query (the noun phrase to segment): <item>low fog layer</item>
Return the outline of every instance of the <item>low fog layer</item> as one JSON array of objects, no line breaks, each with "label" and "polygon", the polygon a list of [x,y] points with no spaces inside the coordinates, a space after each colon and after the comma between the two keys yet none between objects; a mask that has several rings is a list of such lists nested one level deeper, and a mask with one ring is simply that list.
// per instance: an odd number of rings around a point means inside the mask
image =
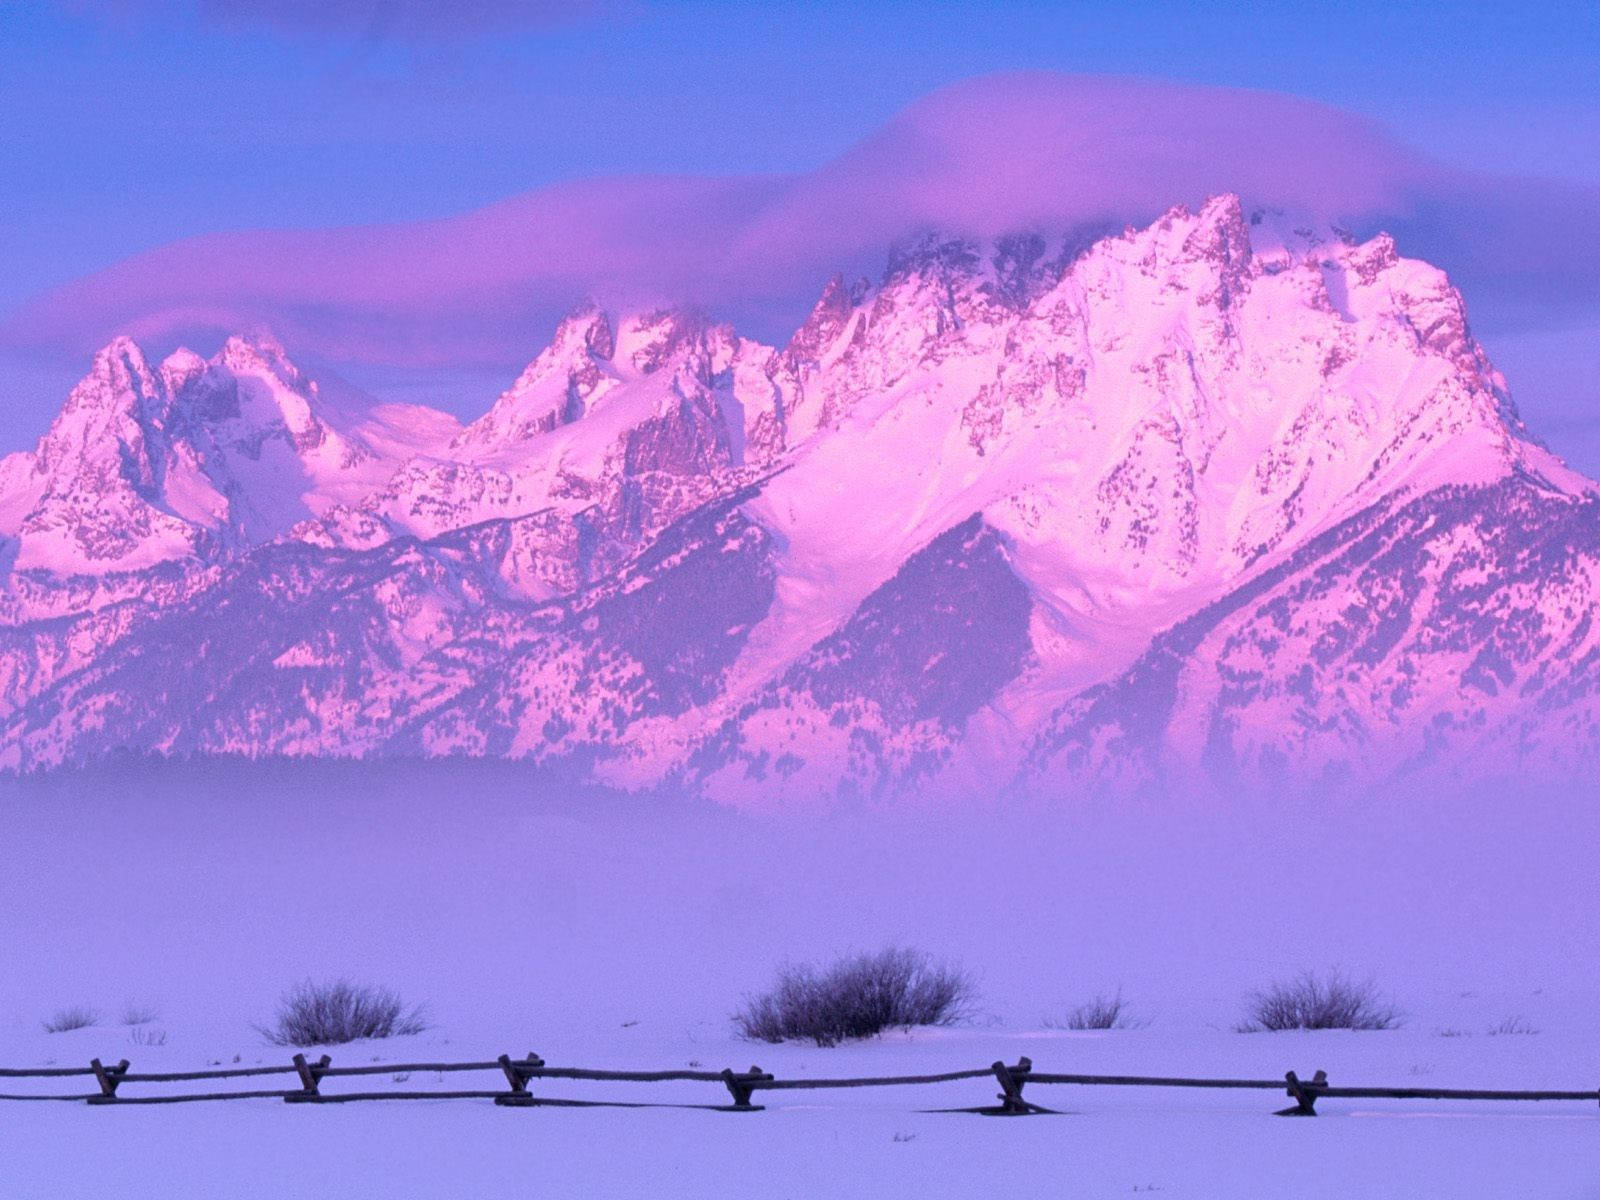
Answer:
[{"label": "low fog layer", "polygon": [[1123,991],[1140,1017],[1166,1026],[1231,1029],[1246,991],[1303,969],[1337,966],[1373,979],[1423,1026],[1521,1014],[1543,1027],[1572,1024],[1592,1005],[1599,935],[1592,920],[1592,850],[1600,824],[1593,796],[1485,790],[1483,794],[1152,798],[1138,804],[962,805],[753,817],[707,806],[570,791],[506,766],[211,766],[100,771],[6,786],[0,796],[0,929],[10,964],[0,991],[0,1030],[36,1029],[41,1015],[70,1002],[113,1008],[127,997],[150,997],[205,1041],[244,1037],[288,983],[310,975],[374,979],[428,1004],[442,1030],[456,1025],[550,1047],[637,1019],[725,1041],[732,1007],[782,964],[902,942],[963,964],[977,976],[982,1022],[1026,1029],[1097,992]]}]

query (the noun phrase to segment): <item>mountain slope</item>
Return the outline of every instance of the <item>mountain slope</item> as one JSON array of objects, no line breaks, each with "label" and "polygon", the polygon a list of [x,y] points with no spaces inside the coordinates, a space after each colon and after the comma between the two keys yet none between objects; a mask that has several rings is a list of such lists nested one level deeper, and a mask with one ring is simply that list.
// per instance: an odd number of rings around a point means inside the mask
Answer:
[{"label": "mountain slope", "polygon": [[1317,539],[1280,568],[1264,574],[1158,636],[1130,670],[1058,708],[1031,745],[1025,773],[1040,785],[1050,778],[1277,777],[1377,778],[1404,772],[1474,773],[1560,767],[1579,769],[1600,751],[1600,634],[1594,622],[1600,583],[1600,498],[1569,495],[1539,478],[1517,473],[1490,485],[1446,487],[1376,506]]},{"label": "mountain slope", "polygon": [[[1379,237],[1363,243],[1222,197],[1110,237],[1014,235],[988,244],[929,234],[900,246],[877,284],[832,281],[786,348],[763,347],[686,310],[612,317],[589,306],[574,313],[485,415],[457,433],[386,442],[317,414],[317,396],[276,348],[233,341],[210,363],[177,358],[153,372],[125,341],[109,348],[34,457],[0,466],[0,513],[24,511],[0,654],[9,765],[72,762],[114,749],[261,754],[491,754],[573,763],[613,785],[687,787],[737,802],[1009,786],[1050,792],[1207,773],[1224,778],[1450,769],[1511,755],[1566,771],[1597,756],[1592,692],[1596,493],[1526,432],[1445,275]],[[251,436],[291,454],[307,490],[248,469]],[[107,526],[137,536],[90,554]]]}]

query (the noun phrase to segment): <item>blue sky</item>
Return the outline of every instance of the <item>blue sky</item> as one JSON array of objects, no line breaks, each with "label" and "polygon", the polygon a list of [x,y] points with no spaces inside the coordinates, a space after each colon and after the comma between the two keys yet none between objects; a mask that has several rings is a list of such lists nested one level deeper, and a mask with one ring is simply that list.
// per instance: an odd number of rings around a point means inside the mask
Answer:
[{"label": "blue sky", "polygon": [[1019,67],[1136,74],[1293,92],[1381,119],[1403,140],[1458,163],[1600,181],[1600,5],[1216,4],[638,4],[522,31],[448,42],[371,42],[358,35],[223,28],[184,16],[184,4],[71,11],[50,3],[0,5],[4,56],[0,126],[0,233],[0,306],[127,254],[186,234],[239,227],[317,225],[448,214],[553,180],[618,172],[778,172],[807,169],[837,154],[926,91],[965,76]]},{"label": "blue sky", "polygon": [[[639,172],[726,174],[806,171],[840,154],[932,88],[978,74],[1022,68],[1126,74],[1294,93],[1376,119],[1398,139],[1448,163],[1600,184],[1600,3],[1480,4],[777,4],[605,4],[475,1],[452,24],[372,20],[377,0],[242,0],[221,20],[222,0],[11,0],[0,7],[0,314],[45,289],[179,237],[227,229],[302,228],[448,215],[554,181]],[[1582,330],[1482,331],[1516,385],[1519,366],[1536,373],[1537,389],[1562,400],[1551,419],[1589,420],[1578,402],[1600,370],[1593,322]],[[57,396],[15,396],[12,427],[30,437]],[[14,391],[55,376],[8,376]]]}]

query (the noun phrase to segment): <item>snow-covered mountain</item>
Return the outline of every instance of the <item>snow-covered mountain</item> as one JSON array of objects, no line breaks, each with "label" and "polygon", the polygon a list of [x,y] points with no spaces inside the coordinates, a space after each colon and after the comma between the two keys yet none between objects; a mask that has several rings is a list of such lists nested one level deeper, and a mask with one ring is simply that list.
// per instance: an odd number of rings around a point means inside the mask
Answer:
[{"label": "snow-covered mountain", "polygon": [[453,435],[454,421],[428,409],[389,407],[358,413],[322,397],[320,385],[305,376],[271,337],[232,337],[210,361],[182,348],[155,366],[134,342],[122,336],[104,348],[35,449],[0,460],[0,536],[10,539],[8,568],[64,576],[136,571],[171,561],[205,561],[261,543],[340,502],[355,501],[387,480],[402,460]]},{"label": "snow-covered mountain", "polygon": [[899,247],[878,283],[833,281],[785,348],[763,346],[686,309],[612,317],[592,307],[576,312],[485,415],[463,429],[418,412],[335,412],[275,343],[233,340],[209,363],[181,352],[154,369],[125,338],[103,351],[38,449],[0,464],[0,518],[11,558],[0,647],[0,752],[9,766],[55,765],[119,750],[261,754],[482,754],[526,757],[630,788],[670,783],[743,803],[853,792],[1020,787],[1053,792],[1201,774],[1368,776],[1402,769],[1584,768],[1600,756],[1594,660],[1600,496],[1526,432],[1446,276],[1379,237],[1363,243],[1222,197],[1115,236],[1014,236],[988,244],[928,234]]},{"label": "snow-covered mountain", "polygon": [[611,574],[673,521],[740,486],[773,463],[783,444],[782,417],[799,384],[773,349],[745,340],[689,311],[662,311],[628,317],[614,327],[605,313],[586,306],[562,323],[550,344],[481,418],[466,427],[446,447],[409,459],[382,487],[353,504],[336,506],[296,536],[327,547],[370,548],[407,535],[424,539],[493,520],[512,519],[512,545],[502,578],[507,587],[527,598],[553,598]]}]

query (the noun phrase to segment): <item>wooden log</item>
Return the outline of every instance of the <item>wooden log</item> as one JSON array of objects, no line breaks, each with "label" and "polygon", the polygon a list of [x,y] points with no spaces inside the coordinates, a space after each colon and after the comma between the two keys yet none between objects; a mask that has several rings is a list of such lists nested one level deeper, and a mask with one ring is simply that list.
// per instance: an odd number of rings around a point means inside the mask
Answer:
[{"label": "wooden log", "polygon": [[1341,1098],[1415,1099],[1501,1101],[1574,1101],[1591,1102],[1600,1101],[1600,1090],[1584,1091],[1473,1089],[1349,1087],[1327,1087],[1318,1092],[1321,1097]]},{"label": "wooden log", "polygon": [[499,1068],[499,1060],[457,1063],[382,1063],[351,1066],[330,1067],[319,1071],[320,1077],[346,1077],[400,1073],[418,1073],[431,1072],[440,1073],[486,1071],[493,1071]]},{"label": "wooden log", "polygon": [[640,1101],[600,1100],[542,1097],[529,1094],[499,1093],[494,1096],[494,1104],[503,1107],[534,1108],[539,1107],[653,1109],[662,1108],[695,1110],[732,1111],[728,1105],[676,1103],[664,1103]]},{"label": "wooden log", "polygon": [[106,1068],[98,1058],[93,1058],[90,1063],[103,1099],[115,1099],[117,1088],[130,1065],[128,1060],[121,1060],[117,1065]]},{"label": "wooden log", "polygon": [[508,1055],[502,1054],[497,1060],[514,1094],[526,1094],[526,1081],[530,1076],[531,1072],[544,1065],[541,1058],[530,1051],[524,1060],[519,1061],[513,1060]]},{"label": "wooden log", "polygon": [[18,1094],[0,1093],[0,1101],[69,1101],[80,1102],[94,1100],[101,1097],[99,1093],[57,1094]]},{"label": "wooden log", "polygon": [[89,1076],[95,1074],[93,1067],[75,1068],[0,1068],[0,1078],[51,1078],[77,1076]]},{"label": "wooden log", "polygon": [[755,1085],[758,1090],[822,1089],[930,1084],[984,1078],[993,1075],[992,1068],[957,1071],[939,1074],[883,1077],[783,1079],[759,1082]]},{"label": "wooden log", "polygon": [[295,1074],[297,1069],[294,1065],[284,1066],[269,1066],[181,1072],[152,1072],[126,1073],[122,1078],[122,1082],[181,1082],[274,1075]]},{"label": "wooden log", "polygon": [[1319,1095],[1324,1094],[1327,1077],[1325,1071],[1318,1070],[1310,1083],[1302,1083],[1294,1071],[1287,1072],[1285,1078],[1287,1086],[1286,1092],[1296,1102],[1292,1107],[1277,1111],[1275,1115],[1313,1117],[1317,1115],[1314,1106]]},{"label": "wooden log", "polygon": [[1002,1089],[997,1098],[1002,1102],[996,1115],[1031,1115],[1042,1110],[1025,1100],[1022,1095],[1022,1089],[1032,1069],[1031,1059],[1021,1056],[1016,1066],[1008,1066],[1002,1061],[997,1061],[991,1065],[991,1071]]},{"label": "wooden log", "polygon": [[1119,1076],[1049,1073],[1034,1073],[1029,1076],[1030,1082],[1037,1084],[1065,1084],[1123,1086],[1281,1090],[1285,1085],[1283,1079],[1212,1079],[1180,1077]]},{"label": "wooden log", "polygon": [[317,1090],[317,1082],[315,1076],[311,1071],[307,1060],[304,1054],[298,1052],[293,1056],[292,1064],[302,1084],[302,1091],[308,1094],[314,1094]]},{"label": "wooden log", "polygon": [[755,1084],[760,1081],[772,1081],[772,1076],[768,1073],[764,1072],[757,1066],[752,1066],[747,1073],[735,1073],[731,1068],[722,1070],[720,1077],[731,1094],[733,1101],[731,1111],[757,1111],[761,1107],[751,1104],[751,1098]]},{"label": "wooden log", "polygon": [[530,1071],[530,1078],[570,1079],[575,1080],[632,1082],[655,1082],[678,1081],[719,1082],[723,1080],[723,1074],[719,1072],[684,1070],[648,1071],[591,1070],[576,1068],[540,1066]]},{"label": "wooden log", "polygon": [[317,1096],[319,1078],[327,1073],[332,1059],[327,1055],[323,1055],[316,1064],[309,1063],[303,1053],[296,1053],[293,1057],[293,1065],[302,1083],[301,1095]]},{"label": "wooden log", "polygon": [[513,1064],[508,1054],[502,1054],[498,1060],[512,1093],[526,1094],[526,1077]]},{"label": "wooden log", "polygon": [[364,1092],[321,1094],[288,1093],[283,1096],[287,1102],[299,1104],[333,1104],[377,1100],[428,1100],[471,1099],[498,1100],[506,1095],[504,1091],[483,1090],[436,1091],[406,1090],[408,1091]]},{"label": "wooden log", "polygon": [[98,1058],[93,1058],[90,1064],[102,1097],[114,1097],[117,1083],[113,1081],[101,1062]]},{"label": "wooden log", "polygon": [[118,1106],[140,1104],[157,1104],[271,1098],[292,1101],[303,1097],[303,1093],[296,1091],[270,1090],[199,1093],[186,1093],[173,1095],[123,1096],[108,1097],[95,1095],[87,1097],[87,1102],[91,1105],[113,1104]]}]

